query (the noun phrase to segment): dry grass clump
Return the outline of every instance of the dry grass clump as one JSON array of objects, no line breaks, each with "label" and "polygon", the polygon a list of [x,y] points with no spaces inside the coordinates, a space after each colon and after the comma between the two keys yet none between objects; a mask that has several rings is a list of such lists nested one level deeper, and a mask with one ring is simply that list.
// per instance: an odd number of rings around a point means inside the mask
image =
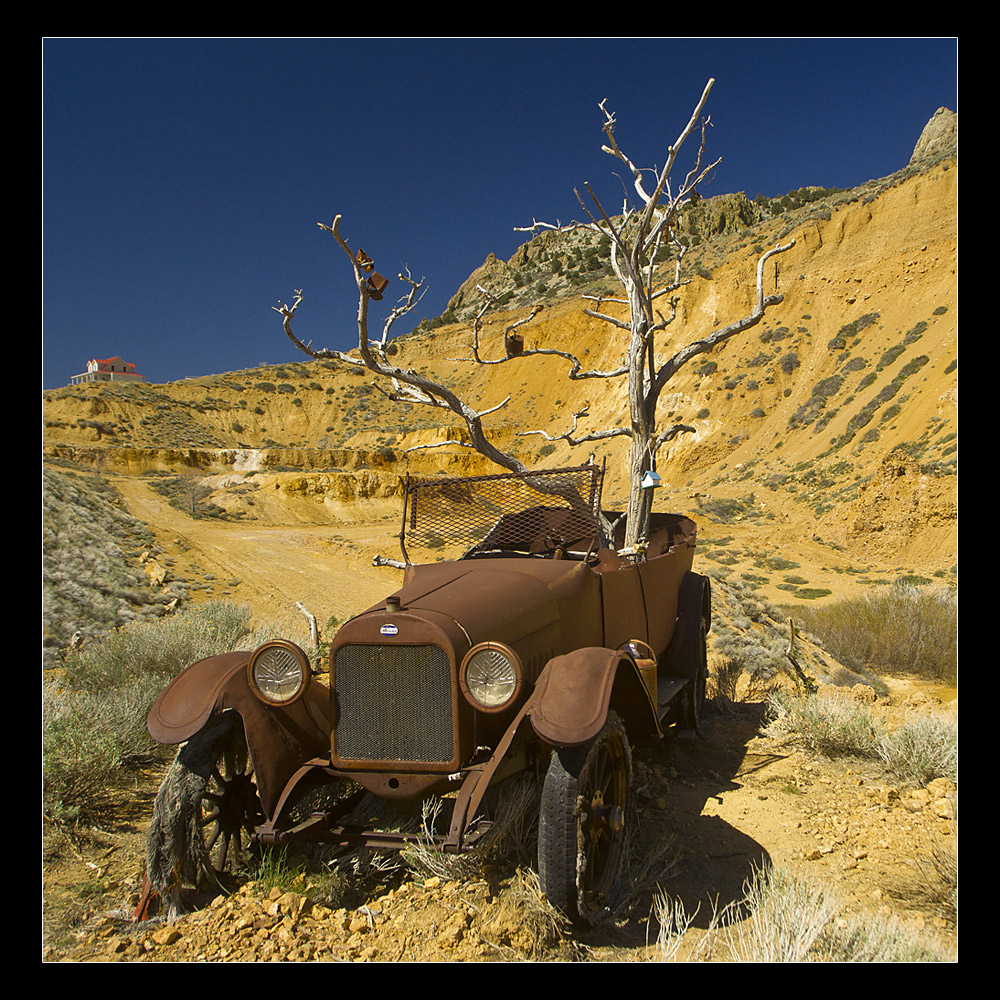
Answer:
[{"label": "dry grass clump", "polygon": [[859,664],[880,673],[918,673],[950,681],[955,679],[957,667],[957,597],[948,591],[917,586],[898,585],[879,588],[861,597],[842,600],[822,608],[804,608],[800,613],[807,628],[819,635],[831,653],[848,666]]},{"label": "dry grass clump", "polygon": [[661,893],[654,902],[654,916],[660,928],[650,956],[655,961],[700,961],[722,952],[732,961],[760,963],[812,962],[916,962],[941,961],[944,957],[935,946],[924,942],[895,918],[876,921],[842,915],[840,900],[826,887],[781,869],[757,869],[745,886],[743,898],[713,916],[706,931],[693,940],[690,930],[695,915],[687,915],[682,902]]},{"label": "dry grass clump", "polygon": [[495,946],[531,960],[545,957],[550,958],[552,948],[570,940],[571,926],[566,917],[548,902],[541,890],[538,875],[531,869],[519,868],[510,883],[498,896],[496,908],[492,910],[479,928],[480,936]]},{"label": "dry grass clump", "polygon": [[895,878],[888,887],[889,893],[909,906],[942,917],[955,923],[957,919],[957,856],[954,851],[941,845],[935,845],[929,858],[914,858],[911,863],[913,870],[909,876]]},{"label": "dry grass clump", "polygon": [[831,690],[820,697],[814,694],[795,695],[775,690],[769,697],[769,704],[774,717],[769,728],[770,733],[785,736],[812,751],[827,757],[853,757],[880,763],[901,781],[923,786],[937,777],[957,782],[957,726],[954,721],[931,715],[919,716],[890,731],[868,706],[841,692]]},{"label": "dry grass clump", "polygon": [[403,862],[418,876],[424,878],[437,876],[447,880],[479,877],[485,865],[514,861],[522,865],[533,865],[536,853],[539,800],[539,787],[530,776],[520,775],[502,782],[488,793],[486,806],[492,824],[480,842],[472,851],[458,855],[445,853],[433,847],[433,835],[439,826],[444,804],[439,798],[423,802],[421,827],[423,836],[403,851]]}]

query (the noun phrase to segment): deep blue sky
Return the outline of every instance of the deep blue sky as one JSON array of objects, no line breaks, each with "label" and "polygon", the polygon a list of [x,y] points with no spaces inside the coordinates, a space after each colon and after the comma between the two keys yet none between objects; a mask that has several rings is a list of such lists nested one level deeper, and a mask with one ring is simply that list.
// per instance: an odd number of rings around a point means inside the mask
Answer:
[{"label": "deep blue sky", "polygon": [[[925,123],[941,105],[958,111],[956,39],[666,39],[654,40],[402,40],[48,39],[43,42],[43,386],[62,386],[93,357],[121,355],[153,382],[299,359],[270,306],[304,289],[296,332],[316,345],[349,349],[356,341],[356,294],[350,269],[331,236],[315,225],[342,213],[344,235],[373,256],[380,271],[393,277],[403,262],[430,284],[421,309],[395,328],[406,333],[424,316],[438,315],[459,285],[492,252],[505,259],[527,238],[513,227],[579,216],[572,188],[589,180],[616,208],[621,189],[612,159],[602,152],[600,99],[617,114],[619,145],[638,163],[655,167],[686,122],[709,76],[717,79],[706,109],[712,118],[708,154],[723,161],[705,196],[740,190],[774,196],[804,185],[847,187],[903,168]],[[373,303],[373,332],[401,288],[396,281],[381,306]]]}]

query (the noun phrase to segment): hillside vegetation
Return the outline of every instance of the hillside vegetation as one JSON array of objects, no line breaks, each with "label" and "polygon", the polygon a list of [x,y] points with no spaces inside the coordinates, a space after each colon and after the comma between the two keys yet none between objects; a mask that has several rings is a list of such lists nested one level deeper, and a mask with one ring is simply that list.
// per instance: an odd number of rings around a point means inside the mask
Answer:
[{"label": "hillside vegetation", "polygon": [[[317,867],[283,853],[270,855],[238,892],[172,924],[131,923],[145,865],[145,829],[170,749],[151,744],[143,724],[150,701],[169,676],[203,654],[252,646],[277,631],[307,646],[316,667],[339,624],[398,587],[399,569],[373,567],[375,555],[397,555],[402,477],[495,472],[478,454],[452,443],[465,429],[438,421],[441,410],[393,404],[371,385],[371,375],[331,362],[298,361],[165,384],[88,384],[44,392],[44,585],[43,760],[45,957],[75,960],[178,961],[322,960],[435,961],[559,960],[928,961],[954,955],[956,926],[957,246],[955,145],[927,149],[926,136],[950,121],[939,111],[906,169],[848,192],[806,187],[774,201],[737,194],[703,200],[684,218],[685,272],[667,353],[746,313],[754,295],[755,261],[775,241],[796,240],[768,271],[766,292],[786,296],[759,327],[691,363],[670,385],[657,417],[695,428],[659,454],[656,508],[689,514],[699,526],[695,569],[712,577],[709,718],[698,740],[643,741],[634,747],[636,838],[629,846],[627,899],[613,927],[572,936],[531,881],[531,825],[501,863],[461,869],[444,864],[469,859],[404,855],[392,864],[351,860]],[[502,357],[504,329],[542,306],[520,330],[529,346],[565,348],[596,369],[620,364],[625,344],[584,313],[580,294],[616,294],[601,242],[585,235],[547,233],[502,261],[491,254],[455,293],[444,313],[392,342],[401,364],[430,371],[484,409],[511,397],[487,425],[499,444],[533,466],[580,465],[590,453],[523,431],[561,433],[586,402],[588,431],[628,420],[622,385],[606,380],[567,382],[565,360],[534,357],[482,368],[465,360],[482,284],[503,301],[484,321],[483,354]],[[620,440],[594,448],[606,465],[605,508],[625,502],[625,444]],[[316,616],[319,646],[313,647],[297,603]]]},{"label": "hillside vegetation", "polygon": [[[758,583],[776,601],[819,601],[900,577],[955,583],[957,415],[956,165],[946,158],[922,171],[913,169],[855,191],[827,193],[775,215],[742,198],[719,233],[700,235],[685,260],[689,282],[682,291],[668,351],[745,312],[753,294],[754,263],[762,248],[793,235],[797,243],[767,276],[767,289],[786,296],[760,326],[683,369],[661,403],[660,420],[680,420],[696,429],[660,455],[657,508],[681,510],[699,521],[706,559]],[[196,489],[204,514],[269,523],[341,524],[357,518],[356,502],[394,497],[402,475],[496,471],[461,447],[406,450],[462,436],[462,428],[437,424],[439,410],[391,403],[370,384],[371,375],[305,360],[165,384],[89,384],[44,393],[46,457],[156,484],[182,509]],[[484,321],[484,355],[500,356],[504,328],[541,303],[537,317],[520,329],[529,345],[565,347],[596,368],[620,363],[624,344],[583,312],[580,291],[615,291],[611,277],[576,235],[545,234],[521,248],[507,264],[492,258],[457,293],[444,317],[395,340],[400,362],[434,373],[486,407],[512,396],[509,404],[489,418],[492,435],[531,465],[559,465],[586,462],[586,451],[517,432],[534,428],[556,434],[568,429],[571,414],[589,401],[586,430],[614,426],[626,419],[621,384],[610,380],[566,381],[563,360],[537,357],[486,367],[452,359],[468,358],[470,289],[489,272],[496,290],[509,281],[511,299]],[[598,445],[597,458],[608,462],[607,506],[623,501],[625,444]],[[713,219],[711,199],[697,209]]]}]

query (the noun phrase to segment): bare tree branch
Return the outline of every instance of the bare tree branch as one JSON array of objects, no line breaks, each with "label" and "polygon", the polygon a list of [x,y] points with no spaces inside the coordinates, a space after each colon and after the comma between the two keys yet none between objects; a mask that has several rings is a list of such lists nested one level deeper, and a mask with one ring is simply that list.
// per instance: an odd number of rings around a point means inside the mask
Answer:
[{"label": "bare tree branch", "polygon": [[[570,362],[571,367],[566,377],[572,380],[595,378],[615,378],[627,373],[628,368],[626,364],[611,370],[583,370],[581,361],[573,353],[553,348],[525,348],[517,354],[506,354],[502,357],[484,358],[481,354],[481,320],[489,305],[489,301],[477,315],[473,325],[472,357],[448,359],[455,361],[474,362],[481,365],[500,365],[530,357],[543,356],[552,356],[559,357]],[[542,305],[535,305],[529,315],[509,325],[504,331],[504,340],[518,328],[533,319],[542,309]],[[488,300],[493,298],[491,293],[481,286],[476,287]],[[611,320],[620,325],[620,321]],[[623,328],[628,329],[627,323]]]},{"label": "bare tree branch", "polygon": [[[673,293],[683,285],[679,264],[686,250],[672,229],[681,209],[697,196],[697,186],[718,166],[719,160],[705,165],[705,148],[710,119],[701,115],[715,80],[709,79],[689,119],[668,150],[652,191],[645,184],[644,171],[617,145],[615,114],[600,102],[606,144],[601,148],[627,167],[639,204],[634,210],[626,200],[620,218],[612,220],[589,183],[583,184],[594,210],[586,204],[578,188],[573,190],[587,221],[551,226],[535,221],[525,230],[535,232],[545,228],[560,231],[583,227],[600,233],[611,240],[611,266],[625,293],[624,301],[596,297],[597,309],[584,308],[584,313],[629,333],[626,361],[628,372],[629,426],[576,437],[577,421],[586,411],[575,413],[571,430],[555,436],[541,431],[526,432],[574,443],[622,434],[630,436],[629,477],[630,487],[625,546],[640,546],[647,533],[652,504],[651,491],[640,488],[645,472],[654,468],[655,456],[662,445],[693,429],[680,423],[658,431],[656,423],[657,400],[666,384],[689,360],[758,323],[767,308],[783,300],[781,296],[763,296],[763,264],[772,254],[784,252],[793,244],[775,247],[758,261],[757,301],[749,315],[682,348],[657,367],[654,336],[676,320],[678,299]],[[676,191],[671,189],[670,177],[681,149],[700,122],[700,141],[693,162]],[[658,254],[665,243],[675,250],[674,281],[659,288],[654,287]],[[603,310],[605,300],[629,305],[628,323]],[[671,293],[669,311],[654,310],[655,300]]]},{"label": "bare tree branch", "polygon": [[[341,216],[337,215],[331,226],[319,223],[320,228],[331,233],[352,264],[359,293],[357,321],[359,361],[343,352],[326,349],[317,350],[300,340],[292,331],[292,320],[303,298],[301,290],[297,290],[292,306],[281,303],[275,308],[282,316],[286,335],[299,350],[316,359],[335,359],[356,366],[360,364],[394,384],[394,392],[385,394],[390,398],[449,409],[461,418],[465,424],[473,447],[494,463],[513,472],[528,471],[520,460],[496,447],[487,437],[481,423],[481,416],[498,408],[478,412],[458,397],[453,390],[411,369],[407,370],[390,364],[380,351],[373,352],[368,333],[367,315],[370,292],[359,255],[353,253],[339,230]],[[393,321],[410,310],[416,302],[416,291],[423,283],[410,280],[411,289],[406,302],[393,317]]]},{"label": "bare tree branch", "polygon": [[756,303],[752,311],[741,319],[713,332],[703,339],[691,343],[675,354],[659,368],[650,388],[650,392],[655,398],[676,373],[693,358],[738,334],[756,325],[763,317],[767,308],[783,301],[783,295],[765,296],[763,290],[763,268],[767,260],[774,255],[785,252],[795,245],[795,240],[783,245],[777,245],[763,254],[758,261],[757,268]]},{"label": "bare tree branch", "polygon": [[444,441],[421,445],[412,446],[404,450],[404,454],[420,450],[427,450],[449,446],[460,446],[465,448],[474,449],[474,446],[469,442],[458,439],[451,439]]},{"label": "bare tree branch", "polygon": [[[711,119],[703,114],[714,80],[710,79],[659,169],[641,168],[618,147],[615,115],[601,102],[605,143],[601,148],[626,167],[635,199],[626,188],[620,216],[611,217],[588,181],[574,191],[585,221],[546,223],[533,219],[531,227],[518,227],[519,232],[591,230],[610,242],[610,265],[624,292],[623,298],[587,294],[597,308],[584,307],[584,314],[628,333],[622,365],[607,371],[584,370],[579,358],[570,351],[553,347],[524,346],[524,332],[541,307],[505,327],[503,356],[490,356],[483,346],[483,317],[499,302],[494,294],[479,286],[484,301],[473,322],[471,356],[462,360],[482,365],[497,365],[527,357],[550,356],[569,362],[568,379],[627,377],[628,420],[627,425],[579,434],[579,420],[590,412],[588,404],[574,412],[570,429],[556,436],[541,430],[522,431],[519,436],[540,435],[550,442],[563,440],[573,445],[625,436],[631,440],[628,462],[629,492],[624,547],[640,553],[647,539],[652,505],[652,490],[641,488],[645,473],[654,469],[659,448],[694,429],[683,422],[657,427],[657,403],[664,388],[687,362],[759,323],[768,308],[783,301],[782,294],[764,295],[763,267],[772,256],[786,252],[795,242],[774,246],[758,259],[756,298],[749,314],[678,349],[665,362],[656,356],[656,335],[677,320],[679,299],[675,293],[688,282],[681,277],[680,263],[687,250],[674,231],[680,211],[698,197],[698,187],[721,162],[706,163],[706,141]],[[500,467],[517,472],[528,471],[519,460],[489,443],[481,420],[507,406],[510,397],[480,410],[466,403],[452,389],[416,371],[391,364],[388,340],[391,325],[413,308],[424,293],[424,282],[414,280],[407,269],[399,275],[409,289],[386,320],[379,339],[369,340],[367,314],[373,263],[361,250],[354,254],[340,233],[338,215],[331,226],[319,225],[334,236],[353,266],[358,289],[358,351],[316,350],[293,334],[292,323],[303,296],[298,290],[291,304],[277,306],[288,338],[309,356],[366,368],[390,383],[391,389],[378,387],[387,398],[450,410],[463,420],[469,438],[411,447],[407,451],[451,445],[475,449]],[[700,140],[691,165],[674,190],[670,180],[681,149],[700,127]],[[674,258],[672,279],[656,286],[664,248],[670,248]],[[612,315],[604,305],[628,306],[628,320]],[[650,171],[656,181],[651,189],[646,179]],[[384,282],[378,282],[375,297],[379,298]],[[669,308],[658,304],[666,296]]]},{"label": "bare tree branch", "polygon": [[561,434],[553,436],[543,430],[520,432],[518,436],[541,435],[551,442],[562,440],[566,440],[570,445],[575,446],[587,442],[607,439],[618,436],[630,436],[631,432],[626,428],[614,428],[588,433],[578,437],[574,436],[578,423],[579,418],[589,414],[589,404],[572,415],[572,426],[570,430]]}]

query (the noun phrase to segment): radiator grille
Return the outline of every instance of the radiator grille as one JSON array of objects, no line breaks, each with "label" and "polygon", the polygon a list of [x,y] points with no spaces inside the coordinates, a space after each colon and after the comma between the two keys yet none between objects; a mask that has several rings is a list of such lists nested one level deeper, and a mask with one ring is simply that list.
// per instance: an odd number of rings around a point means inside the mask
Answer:
[{"label": "radiator grille", "polygon": [[346,645],[336,652],[334,679],[337,703],[336,754],[341,759],[364,761],[405,761],[443,763],[453,760],[452,684],[449,658],[444,650],[433,645],[411,646]]}]

